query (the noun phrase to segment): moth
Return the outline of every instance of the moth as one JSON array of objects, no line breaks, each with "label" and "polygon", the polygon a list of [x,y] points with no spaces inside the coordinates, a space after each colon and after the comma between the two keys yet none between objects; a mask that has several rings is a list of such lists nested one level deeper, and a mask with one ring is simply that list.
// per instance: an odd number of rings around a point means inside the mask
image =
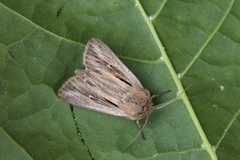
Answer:
[{"label": "moth", "polygon": [[[153,110],[152,106],[153,104],[152,99],[157,96],[170,92],[170,90],[156,95],[150,96],[150,92],[146,89],[145,89],[141,83],[136,77],[120,60],[113,52],[109,47],[100,40],[96,38],[92,38],[87,44],[83,56],[83,65],[85,66],[85,70],[75,70],[75,76],[68,79],[58,91],[58,96],[64,101],[74,105],[79,106],[101,112],[109,114],[116,116],[125,117],[136,121],[140,130],[138,134],[124,149],[132,143],[138,136],[142,131],[147,122],[148,116]],[[141,128],[139,120],[147,116],[144,126]],[[174,99],[162,106],[154,109],[162,108],[177,99],[184,91]],[[143,139],[144,137],[142,133]]]}]

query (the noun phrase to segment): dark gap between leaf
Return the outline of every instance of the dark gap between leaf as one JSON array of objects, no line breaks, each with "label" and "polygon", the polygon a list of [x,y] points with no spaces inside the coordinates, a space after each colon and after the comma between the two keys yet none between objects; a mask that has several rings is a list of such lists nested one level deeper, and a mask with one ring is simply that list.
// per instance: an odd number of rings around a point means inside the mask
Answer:
[{"label": "dark gap between leaf", "polygon": [[58,18],[63,8],[63,6],[61,6],[61,7],[57,12],[57,18]]},{"label": "dark gap between leaf", "polygon": [[15,58],[9,50],[8,52],[13,59],[15,60]]},{"label": "dark gap between leaf", "polygon": [[79,135],[82,142],[82,143],[87,150],[88,153],[91,159],[94,160],[94,158],[93,158],[91,153],[89,149],[86,145],[81,133],[78,127],[76,119],[75,120],[74,108],[72,104],[70,104],[70,107],[72,114],[74,122],[77,132],[78,136]]}]

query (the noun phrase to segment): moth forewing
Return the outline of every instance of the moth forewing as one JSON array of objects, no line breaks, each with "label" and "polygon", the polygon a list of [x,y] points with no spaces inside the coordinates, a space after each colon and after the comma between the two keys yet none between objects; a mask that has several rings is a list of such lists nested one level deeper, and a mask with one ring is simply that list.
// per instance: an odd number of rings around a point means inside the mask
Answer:
[{"label": "moth forewing", "polygon": [[107,45],[100,40],[96,38],[92,38],[87,44],[84,52],[83,61],[83,65],[85,66],[85,70],[87,70],[91,68],[96,71],[100,71],[104,68],[104,73],[109,73],[132,86],[135,86],[139,88],[143,88],[142,84],[141,83],[135,76],[121,61],[113,52]]},{"label": "moth forewing", "polygon": [[59,90],[58,92],[58,96],[64,101],[74,105],[79,106],[90,109],[105,113],[114,115],[116,116],[127,117],[127,116],[123,111],[116,107],[111,104],[107,103],[100,98],[96,93],[95,87],[90,85],[90,81],[86,81],[86,76],[84,72],[81,73],[83,74],[79,74],[80,72],[78,71],[76,76],[72,77],[67,81],[65,83]]}]

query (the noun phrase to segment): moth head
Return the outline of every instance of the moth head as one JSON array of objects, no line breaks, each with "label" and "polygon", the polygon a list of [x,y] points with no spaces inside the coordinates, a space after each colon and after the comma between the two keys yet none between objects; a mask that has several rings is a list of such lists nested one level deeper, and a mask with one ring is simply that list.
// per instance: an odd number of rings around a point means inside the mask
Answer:
[{"label": "moth head", "polygon": [[[122,152],[137,138],[140,134],[147,123],[149,115],[152,111],[153,110],[152,105],[153,105],[152,100],[152,99],[156,97],[167,93],[171,91],[169,89],[168,91],[161,93],[160,94],[151,96],[148,100],[145,106],[142,107],[142,109],[145,109],[145,112],[140,112],[138,115],[137,122],[139,126],[139,120],[145,117],[147,117],[143,126],[140,130],[138,134],[135,137],[121,152]],[[164,105],[153,109],[158,109],[163,107],[171,103],[176,100],[177,100],[177,98],[181,96],[191,85],[188,87],[175,98]],[[149,94],[149,91],[148,92]]]},{"label": "moth head", "polygon": [[[152,95],[154,96],[149,97],[149,99],[148,99],[146,104],[143,106],[142,107],[142,112],[139,112],[138,115],[138,119],[141,119],[145,117],[151,113],[153,109],[152,106],[153,104],[152,99],[156,97],[167,93],[171,91],[169,89],[168,91],[161,93],[157,95]],[[149,94],[149,96],[151,95],[150,94],[148,90],[147,90]]]},{"label": "moth head", "polygon": [[151,97],[147,100],[147,101],[145,105],[141,106],[142,109],[141,112],[138,113],[138,115],[137,119],[141,119],[145,117],[151,113],[153,109],[152,106],[153,105]]}]

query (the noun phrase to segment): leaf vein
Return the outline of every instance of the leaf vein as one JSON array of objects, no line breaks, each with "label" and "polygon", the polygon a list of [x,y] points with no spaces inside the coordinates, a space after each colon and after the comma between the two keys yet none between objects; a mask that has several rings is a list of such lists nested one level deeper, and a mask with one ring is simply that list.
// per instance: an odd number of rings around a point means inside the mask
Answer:
[{"label": "leaf vein", "polygon": [[225,14],[224,15],[219,23],[215,29],[203,45],[198,52],[193,58],[192,60],[186,68],[182,73],[180,77],[181,80],[188,71],[193,64],[198,58],[203,51],[209,43],[211,39],[212,39],[219,29],[225,20],[231,9],[235,1],[236,0],[232,0],[232,2],[229,7]]}]

